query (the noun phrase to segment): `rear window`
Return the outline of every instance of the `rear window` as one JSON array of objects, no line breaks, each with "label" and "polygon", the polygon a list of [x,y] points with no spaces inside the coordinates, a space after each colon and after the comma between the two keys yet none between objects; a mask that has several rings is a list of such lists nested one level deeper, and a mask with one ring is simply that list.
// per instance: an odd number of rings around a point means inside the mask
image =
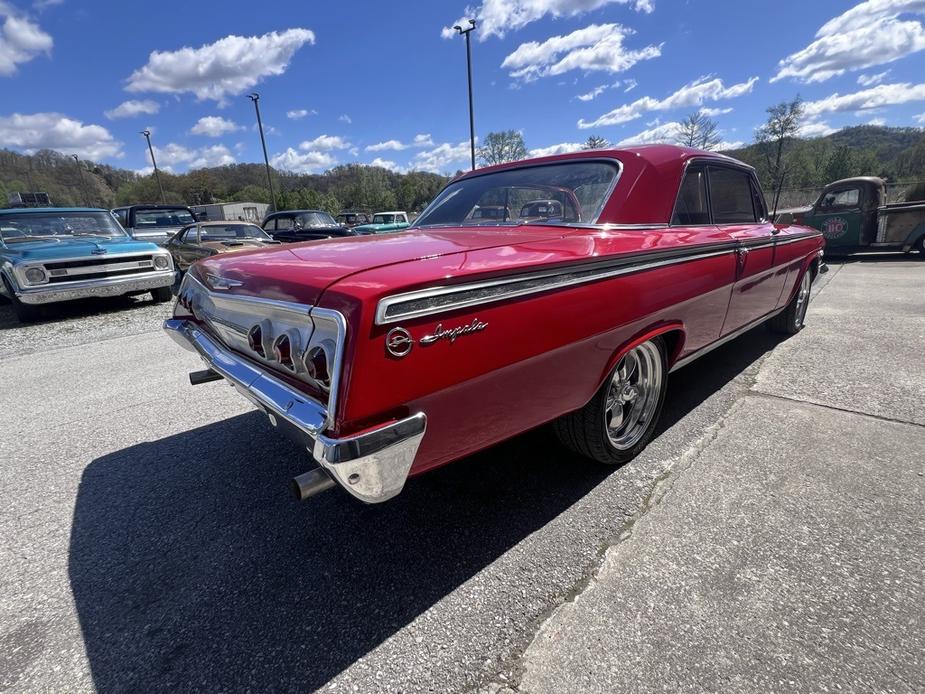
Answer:
[{"label": "rear window", "polygon": [[593,161],[588,162],[574,161],[557,164],[517,168],[465,178],[447,186],[419,217],[414,226],[452,226],[515,225],[525,223],[596,223],[619,171],[616,163]]},{"label": "rear window", "polygon": [[154,210],[135,210],[135,228],[142,227],[174,227],[183,226],[195,222],[195,220],[190,212],[184,209],[158,209]]}]

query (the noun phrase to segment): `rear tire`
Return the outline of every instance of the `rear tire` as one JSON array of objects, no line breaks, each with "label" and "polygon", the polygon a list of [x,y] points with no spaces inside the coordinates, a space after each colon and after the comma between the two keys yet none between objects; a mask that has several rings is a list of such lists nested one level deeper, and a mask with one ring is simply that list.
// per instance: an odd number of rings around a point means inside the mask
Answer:
[{"label": "rear tire", "polygon": [[806,313],[810,299],[812,280],[812,269],[808,268],[802,276],[796,293],[791,301],[784,310],[772,318],[768,323],[771,330],[777,333],[791,335],[798,333],[804,327]]},{"label": "rear tire", "polygon": [[151,290],[151,295],[156,303],[163,303],[169,301],[174,297],[170,286],[166,287],[160,287]]},{"label": "rear tire", "polygon": [[656,337],[632,349],[620,361],[591,401],[579,410],[560,417],[553,425],[557,436],[564,445],[580,455],[604,464],[616,466],[630,461],[643,450],[653,435],[663,405],[667,384],[667,362],[663,339]]}]

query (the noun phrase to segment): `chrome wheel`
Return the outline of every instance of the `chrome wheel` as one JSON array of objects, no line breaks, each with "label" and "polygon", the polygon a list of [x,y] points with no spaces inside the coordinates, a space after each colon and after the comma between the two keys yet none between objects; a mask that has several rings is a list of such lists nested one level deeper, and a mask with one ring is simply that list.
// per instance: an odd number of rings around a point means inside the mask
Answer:
[{"label": "chrome wheel", "polygon": [[630,449],[641,440],[658,408],[664,375],[661,355],[657,346],[651,342],[646,342],[629,351],[619,363],[613,374],[608,391],[604,414],[606,431],[611,444],[620,451]]},{"label": "chrome wheel", "polygon": [[794,323],[795,328],[799,328],[803,325],[809,301],[811,288],[811,276],[808,269],[803,275],[798,293],[796,299]]}]

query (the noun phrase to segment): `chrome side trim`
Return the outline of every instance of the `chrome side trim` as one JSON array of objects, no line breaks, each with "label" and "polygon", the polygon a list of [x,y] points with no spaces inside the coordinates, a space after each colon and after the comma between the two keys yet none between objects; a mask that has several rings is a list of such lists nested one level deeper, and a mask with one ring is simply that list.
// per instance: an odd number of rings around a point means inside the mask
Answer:
[{"label": "chrome side trim", "polygon": [[675,362],[668,371],[671,373],[687,365],[698,358],[708,353],[747,332],[773,317],[787,308],[786,305],[766,314],[738,329],[728,334]]},{"label": "chrome side trim", "polygon": [[377,503],[395,497],[402,489],[426,430],[426,415],[420,412],[403,419],[385,424],[349,437],[335,438],[324,435],[327,413],[322,405],[298,390],[278,380],[244,358],[227,349],[191,321],[180,319],[170,319],[164,322],[164,331],[183,348],[198,354],[208,367],[226,379],[239,393],[267,415],[272,425],[282,429],[310,452],[321,467],[350,494],[367,503]]},{"label": "chrome side trim", "polygon": [[789,236],[782,239],[776,240],[776,245],[785,245],[816,238],[820,238],[824,235],[820,234],[802,234],[798,236]]},{"label": "chrome side trim", "polygon": [[[532,273],[499,279],[456,285],[434,287],[395,295],[382,299],[377,306],[375,321],[376,325],[386,325],[400,321],[509,299],[611,278],[657,268],[732,253],[738,248],[735,242],[716,244],[696,252],[679,253],[674,248],[671,257],[663,258],[668,253],[650,254],[651,261],[640,257],[624,258],[590,268],[577,268],[573,265],[563,269]],[[402,304],[410,304],[413,306],[400,311]]]}]

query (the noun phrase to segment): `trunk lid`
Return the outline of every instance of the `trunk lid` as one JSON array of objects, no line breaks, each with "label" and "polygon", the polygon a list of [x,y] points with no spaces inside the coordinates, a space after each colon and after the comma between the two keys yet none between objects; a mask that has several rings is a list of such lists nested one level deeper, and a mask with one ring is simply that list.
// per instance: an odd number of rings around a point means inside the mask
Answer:
[{"label": "trunk lid", "polygon": [[200,279],[210,286],[209,275],[242,283],[227,289],[227,293],[261,297],[300,303],[316,304],[324,290],[332,284],[358,272],[425,258],[433,258],[503,246],[527,244],[561,237],[565,230],[554,227],[520,226],[516,227],[485,227],[417,229],[391,234],[338,238],[290,245],[280,248],[236,252],[206,259],[192,266]]}]

